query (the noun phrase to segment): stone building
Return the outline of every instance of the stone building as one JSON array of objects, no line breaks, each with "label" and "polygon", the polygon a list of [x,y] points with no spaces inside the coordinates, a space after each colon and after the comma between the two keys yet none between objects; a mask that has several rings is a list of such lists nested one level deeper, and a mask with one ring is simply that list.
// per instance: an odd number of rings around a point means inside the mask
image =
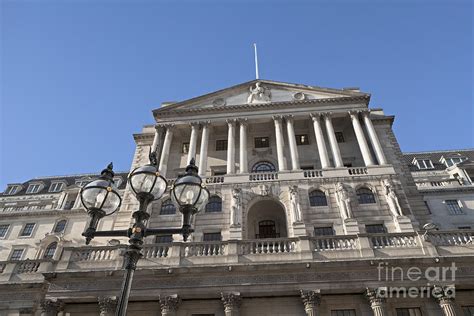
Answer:
[{"label": "stone building", "polygon": [[[332,89],[262,80],[255,80],[181,102],[169,102],[152,111],[157,124],[145,126],[135,137],[136,149],[131,168],[147,164],[149,150],[157,150],[161,172],[171,183],[193,157],[198,162],[199,172],[212,195],[205,210],[194,217],[194,232],[187,243],[178,235],[166,235],[148,238],[134,281],[129,306],[129,315],[322,315],[341,316],[366,315],[474,315],[474,249],[472,245],[474,220],[473,150],[402,154],[392,130],[394,116],[386,115],[381,108],[369,108],[370,95],[355,88]],[[10,184],[0,198],[0,315],[112,315],[122,276],[122,253],[128,242],[124,239],[95,238],[87,248],[81,236],[87,217],[77,198],[79,187],[92,178],[88,175],[34,179],[23,184]],[[104,220],[100,229],[124,229],[130,226],[131,214],[138,204],[125,182],[126,174],[118,173],[123,202],[119,211]],[[179,227],[182,219],[166,193],[164,197],[150,206],[150,227]],[[413,269],[420,269],[420,278],[411,278]],[[444,270],[444,278],[426,272]]]}]

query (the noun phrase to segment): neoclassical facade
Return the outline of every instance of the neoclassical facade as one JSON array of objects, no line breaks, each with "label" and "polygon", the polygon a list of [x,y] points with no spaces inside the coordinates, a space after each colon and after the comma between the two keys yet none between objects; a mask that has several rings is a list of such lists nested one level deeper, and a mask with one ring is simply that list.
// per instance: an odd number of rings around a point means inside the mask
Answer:
[{"label": "neoclassical facade", "polygon": [[[199,172],[211,194],[208,205],[194,217],[194,232],[187,243],[178,235],[164,235],[148,239],[134,279],[129,307],[129,315],[329,315],[333,316],[372,315],[469,315],[474,312],[474,251],[472,247],[474,219],[473,150],[402,154],[392,130],[394,116],[386,115],[381,108],[369,108],[370,95],[354,88],[332,89],[262,80],[255,80],[181,102],[167,103],[152,111],[156,124],[144,126],[141,132],[134,135],[136,149],[130,169],[147,164],[149,151],[157,152],[160,172],[171,184],[193,157],[197,161]],[[0,198],[0,261],[0,315],[113,315],[122,275],[122,253],[126,247],[127,239],[96,238],[87,248],[80,234],[88,218],[77,201],[78,184],[70,182],[58,189],[51,180],[46,184],[54,193],[48,192],[51,208],[25,212],[13,209],[26,201],[44,199],[29,187],[36,184],[34,179],[26,183],[9,185]],[[125,182],[126,174],[119,173],[123,203],[119,211],[102,223],[102,229],[124,229],[130,226],[131,214],[139,205]],[[181,217],[167,194],[149,207],[151,227],[180,227]],[[447,270],[454,265],[456,269],[450,279],[425,274],[412,281],[410,271]],[[52,238],[62,216],[73,226],[61,239]],[[29,223],[41,220],[43,224],[36,223],[28,236],[22,236]],[[446,291],[436,297],[430,296],[432,287]],[[43,227],[45,236],[34,235],[34,227]],[[420,292],[414,296],[403,295],[403,289]],[[455,296],[446,292],[455,285]]]}]

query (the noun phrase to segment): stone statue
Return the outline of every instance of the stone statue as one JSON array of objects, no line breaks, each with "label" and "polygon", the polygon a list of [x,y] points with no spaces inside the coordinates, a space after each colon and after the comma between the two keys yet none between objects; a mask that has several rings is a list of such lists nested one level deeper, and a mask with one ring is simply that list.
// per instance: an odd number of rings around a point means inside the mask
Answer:
[{"label": "stone statue", "polygon": [[269,194],[269,190],[268,186],[264,184],[260,184],[258,187],[260,192],[258,193],[262,196],[268,196]]},{"label": "stone statue", "polygon": [[383,186],[385,190],[386,201],[387,201],[389,208],[394,217],[401,216],[403,216],[401,207],[400,206],[397,196],[393,187],[393,185],[389,179],[384,179],[382,182]]},{"label": "stone statue", "polygon": [[353,216],[351,208],[351,200],[349,195],[346,189],[343,184],[339,182],[339,183],[336,184],[337,200],[342,218],[344,220],[348,218],[352,218]]},{"label": "stone statue", "polygon": [[294,222],[300,222],[302,221],[302,217],[300,205],[299,206],[298,187],[296,186],[292,186],[289,188],[290,196],[290,203],[291,213],[293,216]]},{"label": "stone statue", "polygon": [[251,85],[250,88],[250,94],[248,97],[247,102],[248,104],[262,102],[269,102],[270,100],[271,94],[270,96],[270,91],[262,86],[260,82],[257,82],[254,89]]},{"label": "stone statue", "polygon": [[240,226],[240,222],[241,198],[241,190],[237,188],[234,188],[232,192],[231,209],[231,226]]}]

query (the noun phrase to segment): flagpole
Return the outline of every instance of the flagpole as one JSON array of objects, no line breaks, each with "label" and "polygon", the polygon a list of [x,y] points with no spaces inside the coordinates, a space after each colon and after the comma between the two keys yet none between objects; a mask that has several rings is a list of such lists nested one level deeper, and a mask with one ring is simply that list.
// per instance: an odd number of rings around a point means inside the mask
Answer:
[{"label": "flagpole", "polygon": [[258,61],[257,48],[257,47],[256,43],[253,43],[254,47],[255,63],[256,79],[259,79]]}]

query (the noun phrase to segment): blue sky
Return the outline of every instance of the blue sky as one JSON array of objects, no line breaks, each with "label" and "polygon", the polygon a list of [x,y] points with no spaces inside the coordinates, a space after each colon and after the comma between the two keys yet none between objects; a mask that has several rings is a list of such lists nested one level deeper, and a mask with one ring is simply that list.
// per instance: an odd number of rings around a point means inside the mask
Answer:
[{"label": "blue sky", "polygon": [[472,49],[473,9],[470,1],[455,0],[437,1],[230,1],[223,5],[220,1],[95,1],[5,1],[1,2],[1,66],[0,74],[1,104],[0,191],[7,183],[20,182],[39,176],[98,172],[110,161],[114,161],[117,170],[129,170],[134,149],[132,134],[140,131],[142,125],[154,122],[150,111],[163,101],[182,100],[254,79],[252,42],[258,42],[261,78],[335,88],[358,86],[364,91],[372,93],[371,107],[384,107],[386,114],[396,114],[394,129],[403,151],[416,151],[473,147],[473,53]]}]

